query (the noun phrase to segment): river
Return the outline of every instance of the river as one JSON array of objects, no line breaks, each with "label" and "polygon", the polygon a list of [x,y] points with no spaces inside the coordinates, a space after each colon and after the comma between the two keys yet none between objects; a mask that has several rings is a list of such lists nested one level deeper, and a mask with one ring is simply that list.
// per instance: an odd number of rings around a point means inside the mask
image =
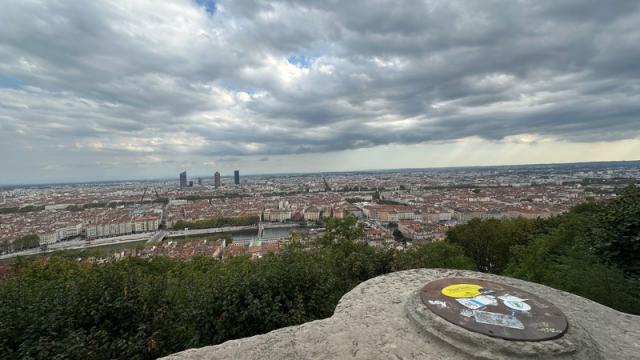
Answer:
[{"label": "river", "polygon": [[[264,231],[262,240],[267,240],[284,239],[288,238],[292,230],[299,229],[295,227],[291,227],[287,228],[265,228]],[[229,233],[232,238],[234,243],[245,243],[253,241],[258,240],[258,235],[257,230],[248,230],[244,231],[234,232]]]}]

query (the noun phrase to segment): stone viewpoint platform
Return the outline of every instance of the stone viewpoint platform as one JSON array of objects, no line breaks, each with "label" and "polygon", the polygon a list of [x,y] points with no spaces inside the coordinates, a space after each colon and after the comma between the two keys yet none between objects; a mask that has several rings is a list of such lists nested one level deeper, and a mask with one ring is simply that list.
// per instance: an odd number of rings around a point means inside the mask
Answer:
[{"label": "stone viewpoint platform", "polygon": [[[417,269],[389,274],[369,280],[359,285],[341,299],[332,317],[295,326],[279,329],[266,334],[226,342],[220,345],[187,350],[164,358],[176,360],[251,359],[509,359],[640,359],[640,316],[625,314],[578,296],[541,285],[516,279],[474,272],[436,269]],[[488,290],[493,303],[486,306],[457,300],[465,295],[447,297],[434,285],[454,283],[463,278],[468,284],[476,280],[485,295],[485,287],[493,287],[496,292]],[[545,340],[507,340],[511,335],[528,337],[528,329],[535,329],[534,337],[546,332],[550,334]],[[528,304],[513,305],[514,291],[530,295],[531,299],[519,298]],[[505,305],[512,309],[525,306],[524,311],[508,310]],[[439,314],[437,309],[450,310],[448,314]],[[498,305],[504,314],[497,314]],[[504,298],[507,291],[513,297]]]}]

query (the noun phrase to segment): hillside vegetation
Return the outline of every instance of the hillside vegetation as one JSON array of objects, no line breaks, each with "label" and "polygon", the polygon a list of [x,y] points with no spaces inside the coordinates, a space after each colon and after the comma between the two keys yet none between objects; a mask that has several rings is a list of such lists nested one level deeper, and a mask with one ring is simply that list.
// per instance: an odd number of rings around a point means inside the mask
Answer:
[{"label": "hillside vegetation", "polygon": [[90,265],[59,257],[17,261],[16,276],[0,282],[0,359],[151,359],[188,348],[216,344],[231,339],[264,333],[274,329],[330,316],[340,298],[360,282],[388,272],[412,268],[433,267],[477,270],[521,278],[575,293],[624,312],[640,314],[640,189],[629,186],[621,197],[611,202],[584,204],[561,216],[545,220],[475,220],[450,230],[445,241],[398,251],[377,249],[357,241],[363,234],[353,218],[327,222],[325,235],[310,249],[294,238],[283,252],[256,260],[240,257],[223,260],[200,258],[185,262],[161,257],[146,259],[134,258],[102,265]]}]

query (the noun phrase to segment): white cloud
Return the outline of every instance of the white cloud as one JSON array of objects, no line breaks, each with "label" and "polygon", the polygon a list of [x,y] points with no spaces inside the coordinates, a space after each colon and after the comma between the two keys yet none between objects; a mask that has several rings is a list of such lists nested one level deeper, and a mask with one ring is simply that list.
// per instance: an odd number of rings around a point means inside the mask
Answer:
[{"label": "white cloud", "polygon": [[[532,146],[577,143],[623,143],[640,137],[640,67],[637,63],[640,14],[638,1],[620,1],[613,7],[596,0],[540,1],[378,1],[374,7],[369,1],[278,1],[224,0],[217,3],[213,15],[191,0],[90,2],[75,0],[54,2],[43,1],[10,1],[0,13],[0,150],[11,155],[0,164],[5,169],[25,172],[27,177],[45,176],[42,168],[28,159],[39,158],[46,162],[83,164],[84,175],[107,168],[110,173],[128,174],[127,165],[158,164],[157,172],[167,171],[161,164],[203,163],[208,157],[257,159],[294,153],[320,153],[397,145],[408,150],[416,144],[449,143],[459,147],[460,138]],[[617,145],[619,157],[640,155]],[[394,162],[379,156],[382,167],[394,166]],[[278,161],[262,162],[261,166],[284,166]],[[557,154],[545,152],[551,162]],[[583,160],[595,154],[583,151]],[[28,151],[10,152],[14,146]]]}]

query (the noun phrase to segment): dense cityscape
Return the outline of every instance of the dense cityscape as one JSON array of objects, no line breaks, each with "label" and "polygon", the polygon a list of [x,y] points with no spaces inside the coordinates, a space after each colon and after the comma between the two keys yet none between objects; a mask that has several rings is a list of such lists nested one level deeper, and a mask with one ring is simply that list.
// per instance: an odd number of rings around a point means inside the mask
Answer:
[{"label": "dense cityscape", "polygon": [[[189,178],[186,170],[175,180],[142,181],[7,187],[1,191],[0,212],[0,240],[3,257],[126,243],[152,243],[159,253],[171,238],[190,236],[197,238],[208,234],[245,232],[246,236],[232,236],[226,242],[216,241],[205,254],[220,256],[246,253],[255,256],[277,251],[293,232],[312,237],[320,233],[325,219],[355,216],[364,227],[364,239],[372,246],[394,248],[442,240],[448,228],[474,219],[545,218],[561,214],[580,203],[613,198],[621,187],[640,180],[640,165],[636,162],[612,162],[495,167],[389,170],[364,172],[241,176],[237,169],[232,176],[222,177],[217,171],[210,177]],[[190,249],[181,252],[196,254],[204,253]],[[138,256],[149,252],[135,251]]]},{"label": "dense cityscape", "polygon": [[5,0],[0,11],[0,257],[0,360],[59,360],[360,359],[364,360],[589,359],[638,360],[640,327],[640,1],[424,0],[329,1],[263,0],[133,0],[89,1]]}]

